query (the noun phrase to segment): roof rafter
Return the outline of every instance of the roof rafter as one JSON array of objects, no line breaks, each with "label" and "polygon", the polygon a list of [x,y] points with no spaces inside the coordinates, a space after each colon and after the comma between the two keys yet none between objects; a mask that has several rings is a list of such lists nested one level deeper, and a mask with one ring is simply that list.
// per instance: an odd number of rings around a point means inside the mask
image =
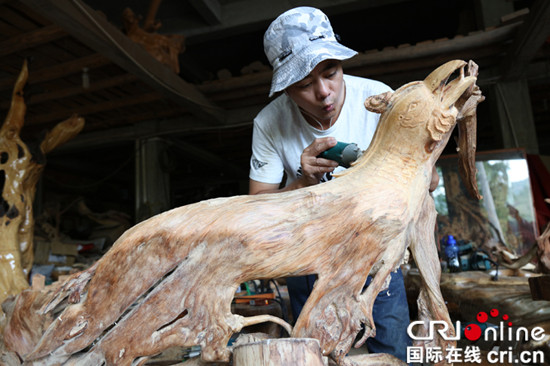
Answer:
[{"label": "roof rafter", "polygon": [[66,35],[66,32],[56,25],[50,25],[34,31],[15,36],[0,42],[0,57],[14,53],[24,49],[33,47],[56,40]]},{"label": "roof rafter", "polygon": [[509,80],[517,79],[522,76],[535,55],[544,43],[550,36],[550,2],[546,0],[535,0],[530,10],[529,15],[524,23],[519,30],[518,33],[508,51],[508,56],[502,62],[503,78]]},{"label": "roof rafter", "polygon": [[223,110],[211,102],[193,85],[186,82],[167,67],[156,60],[139,45],[133,42],[118,29],[82,2],[78,0],[20,0],[27,6],[43,14],[74,37],[129,72],[137,76],[152,87],[158,90],[175,101],[184,105],[194,114],[204,119],[221,122],[225,119]]},{"label": "roof rafter", "polygon": [[208,24],[212,25],[221,24],[221,6],[218,0],[190,0],[190,2],[193,6],[205,20]]}]

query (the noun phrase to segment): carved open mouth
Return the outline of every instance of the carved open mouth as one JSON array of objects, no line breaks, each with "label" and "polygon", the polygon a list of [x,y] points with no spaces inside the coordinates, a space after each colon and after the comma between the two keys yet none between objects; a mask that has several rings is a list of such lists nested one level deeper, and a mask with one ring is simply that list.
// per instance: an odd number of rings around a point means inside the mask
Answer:
[{"label": "carved open mouth", "polygon": [[[428,75],[424,81],[424,83],[429,90],[434,94],[438,96],[444,108],[451,108],[454,104],[466,90],[474,85],[477,78],[474,76],[465,76],[464,68],[468,64],[464,61],[460,60],[453,60],[441,66]],[[448,83],[449,77],[458,70],[459,71],[458,76]]]}]

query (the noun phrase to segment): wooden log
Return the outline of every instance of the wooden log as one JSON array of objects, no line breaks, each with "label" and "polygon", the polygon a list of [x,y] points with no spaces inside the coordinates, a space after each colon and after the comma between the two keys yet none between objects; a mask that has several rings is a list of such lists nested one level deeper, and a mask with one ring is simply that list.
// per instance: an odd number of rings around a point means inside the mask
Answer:
[{"label": "wooden log", "polygon": [[406,366],[407,364],[399,359],[391,355],[387,354],[366,354],[362,355],[355,355],[346,357],[346,360],[350,362],[351,365],[358,366]]},{"label": "wooden log", "polygon": [[301,365],[316,366],[323,366],[327,365],[327,359],[323,360],[319,341],[316,339],[288,338],[284,339],[271,339],[235,346],[233,353],[233,366],[297,366]]},{"label": "wooden log", "polygon": [[[250,365],[259,366],[315,366],[319,365],[332,366],[336,364],[322,355],[319,343],[316,339],[297,338],[283,339],[269,339],[264,335],[260,333],[244,334],[239,336],[235,344],[233,354],[233,366],[246,366]],[[385,354],[371,354],[365,353],[346,356],[346,361],[349,366],[406,366],[406,363],[391,355]]]}]

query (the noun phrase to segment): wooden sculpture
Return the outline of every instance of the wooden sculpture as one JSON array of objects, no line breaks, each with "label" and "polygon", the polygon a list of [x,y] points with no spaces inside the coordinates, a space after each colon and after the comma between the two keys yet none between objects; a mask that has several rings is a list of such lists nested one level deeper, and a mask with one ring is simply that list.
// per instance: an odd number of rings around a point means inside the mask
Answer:
[{"label": "wooden sculpture", "polygon": [[[367,109],[383,113],[372,144],[356,164],[335,180],[315,186],[279,194],[248,195],[214,199],[174,209],[150,218],[125,232],[105,255],[89,269],[72,276],[63,283],[40,292],[26,291],[4,307],[10,309],[4,339],[6,346],[30,364],[113,365],[141,365],[150,357],[169,347],[200,345],[202,359],[208,361],[230,361],[231,351],[227,346],[229,338],[244,326],[267,320],[268,316],[246,318],[231,313],[230,304],[237,288],[243,281],[318,273],[318,280],[292,332],[291,337],[319,339],[322,351],[340,365],[354,364],[345,357],[363,323],[366,331],[359,344],[376,334],[371,312],[375,296],[387,285],[390,273],[399,267],[409,246],[422,276],[419,306],[421,319],[450,320],[439,287],[440,265],[434,238],[435,206],[428,190],[434,165],[451,135],[457,118],[475,119],[475,107],[482,97],[476,85],[477,66],[471,62],[465,75],[465,61],[456,60],[446,63],[431,73],[424,81],[412,82],[391,93],[370,97],[365,103]],[[371,285],[361,292],[368,273],[375,275]],[[433,341],[444,349],[453,343],[437,338]],[[460,74],[451,82],[445,82],[456,69]]]},{"label": "wooden sculpture", "polygon": [[[508,251],[506,247],[495,247],[486,252],[491,253],[497,258],[495,260],[504,267],[508,269],[514,270],[520,273],[519,270],[528,266],[532,262],[536,263],[534,270],[535,273],[550,274],[550,223],[548,223],[540,236],[530,240],[531,242],[535,242],[531,248],[520,257]],[[521,226],[521,217],[517,215],[518,226]],[[550,199],[545,199],[546,203],[550,203]]]},{"label": "wooden sculpture", "polygon": [[[550,222],[546,227],[543,233],[536,239],[537,245],[537,249],[538,267],[537,265],[538,272],[546,274],[550,274]],[[546,199],[546,202],[550,203],[550,199]]]},{"label": "wooden sculpture", "polygon": [[20,132],[23,126],[26,110],[23,92],[28,76],[27,62],[25,62],[14,87],[10,109],[0,132],[0,189],[1,193],[0,202],[0,304],[7,296],[17,294],[28,286],[28,277],[33,261],[33,232],[34,228],[33,203],[37,184],[45,165],[44,156],[60,145],[76,136],[84,126],[84,120],[76,116],[71,117],[55,126],[45,137],[39,146],[38,156],[32,155],[28,147],[20,138]]},{"label": "wooden sculpture", "polygon": [[[151,20],[151,14],[149,14],[144,28],[141,28],[139,24],[140,20],[129,7],[123,11],[123,22],[126,34],[134,42],[141,45],[151,55],[160,62],[171,68],[176,74],[180,72],[179,65],[179,54],[185,50],[185,37],[182,35],[168,35],[155,33],[160,27],[160,23],[153,23]],[[155,10],[150,10],[154,14]],[[156,10],[156,7],[151,8]]]}]

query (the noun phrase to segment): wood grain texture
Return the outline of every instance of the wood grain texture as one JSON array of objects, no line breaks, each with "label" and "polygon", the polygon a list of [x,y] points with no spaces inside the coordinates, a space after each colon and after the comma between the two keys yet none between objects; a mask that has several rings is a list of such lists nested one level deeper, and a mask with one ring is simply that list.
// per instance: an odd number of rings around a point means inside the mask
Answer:
[{"label": "wood grain texture", "polygon": [[270,366],[293,365],[326,366],[322,356],[319,343],[316,339],[289,338],[287,339],[271,339],[259,341],[237,346],[234,347],[233,366]]},{"label": "wood grain texture", "polygon": [[[230,313],[230,304],[238,285],[246,280],[275,278],[317,273],[318,280],[292,332],[292,337],[318,339],[323,353],[340,365],[357,365],[345,357],[363,324],[366,330],[358,345],[377,333],[371,316],[375,296],[387,286],[390,274],[402,264],[409,246],[423,278],[419,299],[420,318],[450,321],[439,287],[440,268],[434,237],[436,210],[428,190],[434,166],[453,130],[459,110],[453,104],[466,92],[465,99],[476,98],[475,75],[466,76],[465,61],[455,60],[442,65],[424,80],[407,84],[394,92],[368,98],[364,105],[370,110],[382,113],[372,144],[355,165],[330,182],[285,193],[219,198],[177,208],[148,219],[125,232],[102,258],[86,271],[73,275],[59,288],[43,290],[38,314],[48,326],[42,335],[22,330],[32,325],[21,322],[31,305],[15,305],[9,316],[4,338],[7,347],[29,363],[95,365],[141,365],[150,357],[169,347],[201,345],[203,361],[229,361],[232,351],[226,346],[231,335],[246,326],[266,319],[247,318]],[[362,289],[369,272],[375,278],[366,290]],[[438,338],[431,342],[444,348],[452,344]],[[457,69],[460,75],[450,83],[445,82]]]},{"label": "wood grain texture", "polygon": [[538,272],[546,274],[550,274],[550,223],[541,235],[536,239],[538,248],[537,247],[538,268]]}]

